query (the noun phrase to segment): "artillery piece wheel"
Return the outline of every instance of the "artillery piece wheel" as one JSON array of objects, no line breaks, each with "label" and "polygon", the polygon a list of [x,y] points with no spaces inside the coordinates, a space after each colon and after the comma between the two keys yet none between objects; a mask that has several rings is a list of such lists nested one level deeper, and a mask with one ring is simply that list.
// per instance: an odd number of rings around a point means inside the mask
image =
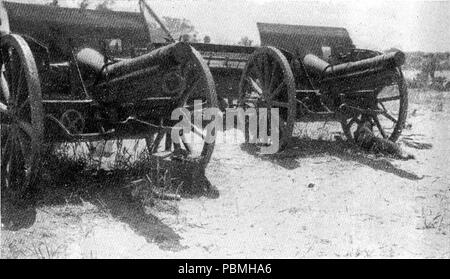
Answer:
[{"label": "artillery piece wheel", "polygon": [[41,86],[35,61],[31,51],[24,39],[16,35],[7,35],[1,38],[1,50],[0,63],[1,87],[0,104],[2,112],[1,139],[1,180],[2,196],[7,195],[15,200],[22,198],[26,191],[35,185],[39,176],[40,159],[44,128],[44,114],[41,93]]},{"label": "artillery piece wheel", "polygon": [[[147,147],[151,156],[158,156],[161,154],[167,154],[173,158],[184,159],[195,162],[202,171],[204,171],[212,156],[215,145],[215,140],[211,140],[207,135],[206,126],[212,121],[201,121],[199,128],[191,117],[190,126],[190,133],[182,135],[180,144],[177,144],[172,141],[171,134],[165,131],[160,131],[149,136],[146,140]],[[200,115],[208,108],[217,108],[218,104],[213,77],[207,65],[200,54],[196,50],[192,48],[192,53],[180,67],[179,71],[183,81],[183,85],[180,93],[176,100],[177,108],[183,108],[193,115],[194,105],[194,100],[201,100],[202,110],[199,115]]]},{"label": "artillery piece wheel", "polygon": [[392,84],[383,87],[376,91],[376,100],[373,107],[375,109],[381,111],[381,113],[366,114],[359,114],[347,119],[340,121],[345,135],[350,140],[355,140],[353,135],[357,128],[358,124],[364,121],[371,121],[372,126],[377,129],[373,129],[375,136],[381,137],[389,140],[393,142],[396,142],[400,136],[406,122],[408,106],[408,94],[406,84],[401,70],[399,67],[396,71]]},{"label": "artillery piece wheel", "polygon": [[296,117],[296,92],[294,75],[287,59],[280,50],[273,47],[262,47],[255,51],[249,59],[243,72],[239,87],[239,106],[245,109],[250,108],[266,108],[268,112],[273,108],[279,108],[280,123],[279,127],[280,137],[279,143],[281,148],[285,147],[292,134]]}]

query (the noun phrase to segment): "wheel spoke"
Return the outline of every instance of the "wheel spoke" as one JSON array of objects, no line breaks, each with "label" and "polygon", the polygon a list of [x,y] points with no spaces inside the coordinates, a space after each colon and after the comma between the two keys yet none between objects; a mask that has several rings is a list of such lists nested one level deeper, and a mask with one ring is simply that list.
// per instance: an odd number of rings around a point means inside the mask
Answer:
[{"label": "wheel spoke", "polygon": [[9,151],[6,161],[5,159],[6,165],[6,179],[8,182],[8,187],[11,187],[11,172],[15,171],[15,167],[17,167],[14,165],[15,161],[13,161],[14,157],[15,149],[15,145],[13,141],[13,139],[12,138],[9,147]]},{"label": "wheel spoke", "polygon": [[250,77],[249,76],[247,80],[250,82],[251,87],[260,95],[262,95],[263,91],[255,81]]},{"label": "wheel spoke", "polygon": [[194,66],[196,65],[191,65],[190,61],[189,61],[185,63],[181,68],[182,75],[185,77],[187,77],[191,71],[191,70],[190,66]]},{"label": "wheel spoke", "polygon": [[165,133],[163,132],[158,132],[156,137],[154,141],[152,142],[150,150],[150,154],[156,153],[158,150],[158,148],[163,138]]},{"label": "wheel spoke", "polygon": [[16,105],[19,102],[22,91],[23,79],[24,75],[24,71],[23,67],[20,67],[20,69],[19,74],[17,78],[17,82],[14,88],[14,90],[16,93]]},{"label": "wheel spoke", "polygon": [[[202,130],[196,126],[190,121],[189,120],[189,125],[190,125],[194,133],[201,137],[204,141],[205,137]],[[183,112],[183,114],[186,118],[190,118],[185,114]],[[213,121],[214,120],[210,120],[207,125]],[[203,121],[202,124],[204,124]],[[192,111],[191,114],[192,116]]]},{"label": "wheel spoke", "polygon": [[30,103],[29,97],[27,97],[25,101],[21,103],[17,110],[17,113],[19,113],[26,107],[27,107]]},{"label": "wheel spoke", "polygon": [[5,144],[4,142],[4,146],[2,143],[2,156],[1,158],[2,160],[1,163],[3,167],[3,164],[7,164],[7,159],[10,155],[12,146],[12,136],[11,132],[9,132]]},{"label": "wheel spoke", "polygon": [[12,71],[13,73],[13,69],[12,65],[8,65],[4,67],[7,68],[5,79],[8,86],[9,94],[8,104],[13,104],[14,102],[14,93],[13,80],[13,76]]},{"label": "wheel spoke", "polygon": [[17,140],[23,156],[27,165],[30,166],[31,164],[31,159],[32,153],[30,149],[31,147],[31,141],[27,139],[25,133],[21,131],[17,131]]},{"label": "wheel spoke", "polygon": [[276,62],[273,66],[272,71],[270,78],[270,84],[268,88],[268,91],[271,92],[273,88],[275,83],[275,79],[276,71],[278,67],[278,65]]},{"label": "wheel spoke", "polygon": [[386,111],[382,112],[381,114],[396,124],[397,124],[398,121]]},{"label": "wheel spoke", "polygon": [[[187,104],[183,107],[186,109],[188,109],[192,116],[193,113],[203,113],[206,109],[207,111],[208,107],[204,107],[205,105],[208,106],[207,102],[203,102],[198,104],[193,104],[189,103],[189,105]],[[193,108],[196,106],[200,107],[196,109]]]},{"label": "wheel spoke", "polygon": [[374,116],[373,119],[376,125],[382,136],[382,137],[386,139],[387,137],[387,136],[379,121],[378,117]]},{"label": "wheel spoke", "polygon": [[190,127],[191,125],[192,130],[194,133],[195,134],[201,137],[203,141],[204,140],[205,140],[206,137],[205,136],[203,133],[203,131],[201,131],[198,127],[191,123],[190,122]]},{"label": "wheel spoke", "polygon": [[12,60],[12,56],[13,56],[12,52],[9,48],[8,51],[8,58],[6,62],[5,60],[4,66],[7,73],[7,74],[5,77],[10,88],[10,92],[14,90],[13,85],[14,85],[13,80],[13,76],[14,66],[12,65],[14,61]]},{"label": "wheel spoke", "polygon": [[9,161],[11,161],[18,156],[17,150],[17,138],[18,138],[17,134],[17,130],[13,128],[11,129],[10,130],[10,138],[11,136],[10,143],[10,148]]},{"label": "wheel spoke", "polygon": [[396,100],[400,100],[401,96],[399,95],[398,96],[386,97],[376,99],[380,102],[380,103],[393,101]]},{"label": "wheel spoke", "polygon": [[192,146],[187,142],[187,139],[185,135],[183,134],[181,137],[181,139],[183,143],[183,144],[188,152],[191,153],[193,152]]},{"label": "wheel spoke", "polygon": [[387,111],[386,107],[385,107],[384,103],[379,103],[379,104],[385,112],[386,111]]},{"label": "wheel spoke", "polygon": [[276,101],[272,101],[269,103],[271,103],[273,107],[280,107],[289,108],[290,106],[290,104],[288,103]]},{"label": "wheel spoke", "polygon": [[[152,147],[155,137],[155,133],[150,134],[147,138],[146,136],[145,140],[146,144],[148,153],[151,155],[152,151]],[[119,147],[118,145],[117,150],[121,150],[122,147],[121,146]]]},{"label": "wheel spoke", "polygon": [[[1,76],[0,79],[1,84],[0,84],[3,96],[5,103],[9,103],[8,102],[10,98],[10,94],[9,87],[3,72],[0,73]],[[1,71],[1,68],[0,70]]]},{"label": "wheel spoke", "polygon": [[188,101],[189,97],[193,95],[194,91],[200,83],[201,79],[202,78],[198,77],[197,78],[189,89],[187,89],[187,93],[181,98],[179,103],[179,107],[183,107],[186,103]]},{"label": "wheel spoke", "polygon": [[248,103],[255,104],[255,105],[261,102],[262,101],[258,98],[246,98],[243,103]]},{"label": "wheel spoke", "polygon": [[257,78],[261,80],[263,78],[263,74],[259,64],[259,58],[257,58],[254,65],[254,69],[256,70]]},{"label": "wheel spoke", "polygon": [[28,135],[31,139],[34,138],[35,134],[34,128],[33,128],[31,124],[21,120],[20,119],[17,123],[20,129]]},{"label": "wheel spoke", "polygon": [[164,135],[166,136],[165,141],[165,151],[171,151],[172,147],[172,143],[173,143],[172,141],[171,134],[172,133],[168,132]]},{"label": "wheel spoke", "polygon": [[269,97],[272,98],[273,98],[279,95],[279,94],[286,84],[284,81],[280,84],[279,84],[277,88],[272,92],[271,92]]},{"label": "wheel spoke", "polygon": [[269,89],[270,79],[270,71],[269,58],[266,54],[263,59],[264,71],[264,78],[263,85],[266,90],[271,90]]},{"label": "wheel spoke", "polygon": [[7,105],[1,102],[0,103],[0,113],[5,114],[9,113],[8,112],[8,108]]},{"label": "wheel spoke", "polygon": [[14,63],[12,63],[11,68],[10,74],[11,76],[10,88],[12,92],[12,102],[15,107],[17,104],[20,93],[18,90],[19,82],[21,82],[21,81],[23,74],[23,69],[16,59],[14,59]]},{"label": "wheel spoke", "polygon": [[8,51],[6,51],[8,55],[5,55],[4,51],[3,51],[4,49],[1,49],[1,52],[2,58],[5,57],[7,58],[3,61],[2,60],[3,65],[5,65],[9,63],[10,62],[10,58],[11,56],[9,52],[10,49],[6,49]]}]

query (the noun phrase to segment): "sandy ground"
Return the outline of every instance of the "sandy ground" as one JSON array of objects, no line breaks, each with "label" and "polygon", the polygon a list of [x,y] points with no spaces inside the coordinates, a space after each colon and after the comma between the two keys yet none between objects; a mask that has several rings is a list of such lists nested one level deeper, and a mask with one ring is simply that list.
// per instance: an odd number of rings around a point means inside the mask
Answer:
[{"label": "sandy ground", "polygon": [[[410,105],[409,126],[400,141],[407,151],[415,155],[417,160],[399,161],[363,153],[345,143],[318,139],[314,134],[295,138],[292,147],[281,154],[260,157],[253,146],[229,144],[218,145],[207,171],[207,181],[221,192],[219,197],[186,197],[178,202],[162,202],[152,206],[146,206],[129,198],[124,186],[105,180],[82,181],[78,187],[63,185],[50,189],[32,213],[20,213],[30,221],[20,230],[1,230],[2,258],[247,258],[366,258],[450,258],[450,132],[450,93],[433,93],[432,100],[415,95]],[[300,131],[306,124],[299,124]]]}]

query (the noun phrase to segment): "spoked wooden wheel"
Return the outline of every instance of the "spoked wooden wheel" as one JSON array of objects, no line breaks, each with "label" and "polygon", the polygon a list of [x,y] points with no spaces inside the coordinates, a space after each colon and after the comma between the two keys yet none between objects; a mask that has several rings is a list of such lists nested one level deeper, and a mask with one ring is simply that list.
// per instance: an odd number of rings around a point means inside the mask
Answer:
[{"label": "spoked wooden wheel", "polygon": [[8,35],[1,38],[1,55],[0,59],[1,77],[1,92],[0,96],[1,118],[1,186],[8,196],[19,199],[25,192],[37,182],[40,163],[41,148],[44,128],[43,119],[44,114],[41,95],[41,88],[36,65],[31,51],[28,45],[19,35]]},{"label": "spoked wooden wheel", "polygon": [[375,136],[382,138],[388,139],[393,142],[397,141],[400,136],[406,122],[408,106],[408,94],[406,84],[401,69],[397,68],[391,84],[389,84],[375,91],[375,95],[376,99],[372,103],[370,107],[375,112],[370,114],[360,114],[341,122],[345,136],[350,140],[354,140],[354,132],[356,131],[358,124],[366,121],[370,121]]},{"label": "spoked wooden wheel", "polygon": [[[176,99],[177,108],[185,112],[186,118],[191,118],[184,122],[189,126],[185,131],[190,131],[186,133],[180,133],[178,144],[171,138],[171,132],[163,131],[157,132],[146,139],[147,143],[147,147],[151,155],[193,162],[197,164],[204,171],[211,158],[215,145],[215,138],[210,135],[215,135],[212,131],[208,133],[207,127],[214,118],[210,121],[202,120],[203,112],[209,108],[217,108],[218,104],[213,77],[208,67],[201,56],[196,50],[192,48],[192,54],[187,56],[186,61],[178,69],[183,85]],[[194,116],[200,117],[199,121],[192,120]]]},{"label": "spoked wooden wheel", "polygon": [[[271,108],[279,108],[279,137],[280,147],[284,147],[292,135],[293,128],[295,123],[296,113],[295,79],[287,59],[279,50],[273,47],[262,47],[253,53],[249,59],[244,70],[240,83],[239,90],[239,106],[245,109],[255,108],[257,112],[259,108],[266,108],[269,115]],[[256,130],[247,132],[255,134]],[[267,130],[270,131],[270,123]]]}]

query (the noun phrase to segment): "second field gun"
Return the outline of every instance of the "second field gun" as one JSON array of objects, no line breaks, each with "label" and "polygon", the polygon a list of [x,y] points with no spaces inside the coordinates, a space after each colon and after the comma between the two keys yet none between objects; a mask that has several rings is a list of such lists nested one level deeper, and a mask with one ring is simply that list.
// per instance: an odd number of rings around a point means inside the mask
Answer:
[{"label": "second field gun", "polygon": [[375,51],[355,49],[346,30],[341,28],[265,24],[259,23],[259,27],[263,47],[259,48],[250,56],[243,72],[239,89],[239,105],[245,107],[280,108],[280,122],[281,142],[285,144],[293,132],[295,121],[325,121],[334,120],[340,122],[347,138],[352,139],[358,124],[369,121],[376,135],[394,141],[398,139],[405,123],[407,111],[407,91],[401,68],[405,60],[405,55],[400,51],[383,54]]}]

